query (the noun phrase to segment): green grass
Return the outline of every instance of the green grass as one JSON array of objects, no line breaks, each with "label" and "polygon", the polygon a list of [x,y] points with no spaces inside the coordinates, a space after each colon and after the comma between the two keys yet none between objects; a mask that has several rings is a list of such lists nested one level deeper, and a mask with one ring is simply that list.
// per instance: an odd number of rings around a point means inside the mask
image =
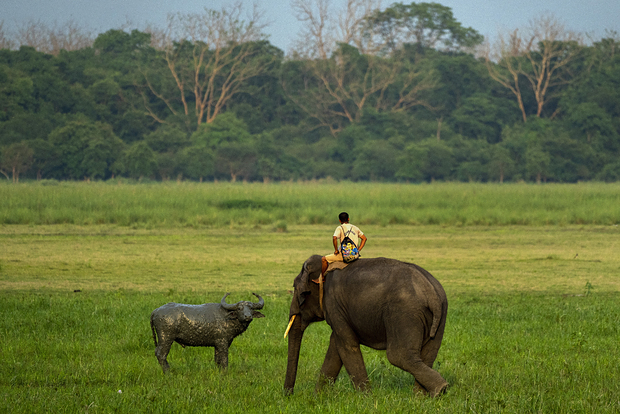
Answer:
[{"label": "green grass", "polygon": [[[135,413],[203,412],[452,413],[612,413],[620,411],[620,327],[620,228],[617,224],[619,187],[612,185],[405,185],[289,183],[273,184],[191,184],[135,185],[104,183],[29,183],[25,185],[0,185],[0,300],[0,412]],[[449,301],[448,325],[436,367],[452,385],[447,394],[435,400],[413,394],[413,377],[389,364],[384,353],[362,348],[373,389],[370,394],[355,392],[344,369],[335,385],[316,396],[314,388],[327,346],[330,329],[325,323],[311,325],[304,338],[294,396],[283,395],[287,343],[282,337],[286,326],[293,279],[308,255],[330,253],[335,216],[340,210],[348,210],[369,238],[364,257],[386,256],[417,263],[431,272],[444,285]],[[164,376],[156,360],[149,322],[150,311],[168,302],[199,303],[219,301],[225,292],[231,292],[230,301],[253,300],[252,291],[265,297],[264,318],[253,321],[247,332],[232,342],[229,371],[222,374],[213,362],[213,349],[173,346],[170,354],[171,374]]]},{"label": "green grass", "polygon": [[[313,326],[306,335],[295,394],[287,398],[282,392],[286,358],[286,342],[281,338],[288,309],[288,297],[268,295],[264,319],[254,320],[246,333],[235,340],[230,351],[230,369],[222,374],[213,362],[212,349],[174,346],[169,356],[173,373],[165,377],[155,359],[147,319],[152,309],[172,299],[169,295],[119,291],[70,293],[16,293],[2,296],[3,359],[0,384],[3,412],[259,412],[515,412],[552,412],[556,413],[595,412],[616,412],[619,408],[618,320],[620,313],[617,294],[594,294],[586,297],[545,295],[498,295],[491,297],[456,296],[451,299],[449,321],[444,344],[437,361],[438,369],[451,384],[449,392],[440,399],[432,400],[412,394],[413,380],[411,376],[387,363],[384,353],[363,349],[373,389],[369,395],[356,393],[344,372],[334,387],[317,396],[313,390],[329,334],[326,324]],[[180,294],[173,299],[196,303],[202,300],[201,295]]]},{"label": "green grass", "polygon": [[[292,412],[356,412],[611,413],[620,410],[619,328],[620,312],[619,248],[620,230],[617,226],[511,226],[505,227],[365,226],[369,241],[365,256],[388,256],[419,263],[442,281],[449,298],[449,317],[444,341],[436,366],[452,386],[444,397],[433,400],[412,394],[413,377],[387,363],[384,352],[363,349],[373,389],[368,395],[355,392],[344,370],[336,384],[318,396],[313,391],[328,342],[329,328],[325,323],[312,325],[304,338],[295,395],[287,397],[282,392],[286,362],[286,342],[282,337],[287,321],[291,284],[304,259],[311,254],[329,251],[332,226],[289,226],[287,233],[258,228],[213,229],[163,228],[150,230],[111,226],[4,226],[0,228],[0,350],[0,412]],[[214,363],[212,348],[182,348],[175,343],[169,357],[173,372],[164,377],[156,360],[148,319],[152,310],[170,301],[193,303],[219,301],[226,291],[233,292],[229,300],[252,300],[252,290],[265,296],[264,318],[253,321],[247,332],[232,342],[229,372],[221,373]]]},{"label": "green grass", "polygon": [[136,227],[226,227],[232,225],[281,227],[282,223],[297,224],[331,224],[339,211],[348,211],[356,223],[383,225],[398,224],[421,225],[551,225],[591,224],[602,225],[620,224],[620,184],[587,183],[546,185],[445,183],[424,184],[322,183],[197,183],[183,182],[179,183],[133,184],[113,180],[106,182],[33,182],[16,185],[1,182],[0,187],[0,224],[74,224],[78,225],[111,224]]}]

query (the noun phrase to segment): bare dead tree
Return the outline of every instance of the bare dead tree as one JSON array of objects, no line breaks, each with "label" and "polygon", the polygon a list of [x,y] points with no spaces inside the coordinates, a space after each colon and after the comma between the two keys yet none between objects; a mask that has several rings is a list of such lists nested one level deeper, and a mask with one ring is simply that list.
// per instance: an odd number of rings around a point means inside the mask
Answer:
[{"label": "bare dead tree", "polygon": [[30,46],[41,52],[55,55],[59,54],[61,50],[73,51],[92,46],[95,37],[92,31],[85,29],[74,21],[70,20],[60,24],[56,23],[52,26],[49,26],[39,20],[36,21],[32,20],[21,25],[17,31],[16,41],[19,45]]},{"label": "bare dead tree", "polygon": [[306,61],[306,79],[303,86],[291,86],[284,81],[283,86],[287,96],[322,126],[328,127],[335,137],[347,123],[359,122],[365,107],[371,107],[379,111],[399,112],[407,110],[417,105],[430,106],[421,96],[422,92],[435,87],[436,81],[433,74],[423,74],[405,66],[402,60],[370,55],[362,55],[348,47],[343,47],[333,52],[331,59],[316,59]]},{"label": "bare dead tree", "polygon": [[[247,81],[263,73],[274,59],[261,59],[256,56],[256,42],[266,39],[263,31],[265,26],[262,22],[262,13],[256,5],[245,20],[243,4],[238,2],[219,11],[207,9],[202,13],[174,14],[169,15],[167,29],[154,40],[163,49],[162,58],[175,85],[177,92],[176,96],[172,96],[159,89],[151,82],[149,72],[144,72],[147,86],[153,95],[162,100],[173,114],[179,115],[179,110],[188,120],[191,114],[199,125],[212,122],[234,95],[246,89]],[[146,111],[158,122],[164,122],[148,106]],[[174,101],[180,102],[181,109],[175,108]]]},{"label": "bare dead tree", "polygon": [[93,45],[95,37],[92,31],[87,30],[76,23],[75,21],[70,20],[60,25],[55,24],[49,31],[49,42],[51,46],[51,54],[58,55],[61,50],[72,51],[79,50]]},{"label": "bare dead tree", "polygon": [[3,170],[5,169],[12,172],[12,179],[13,183],[19,183],[19,176],[22,172],[26,172],[33,165],[33,150],[24,142],[18,142],[20,143],[15,143],[5,148],[0,159],[0,172],[8,178],[8,174]]},{"label": "bare dead tree", "polygon": [[169,41],[168,36],[165,29],[163,29],[152,24],[147,24],[142,31],[146,33],[150,34],[151,41],[150,46],[157,50],[162,51],[166,50],[167,47],[169,47]]},{"label": "bare dead tree", "polygon": [[22,24],[17,30],[16,37],[16,42],[21,46],[28,46],[32,47],[38,51],[46,52],[50,49],[48,36],[49,30],[47,26],[43,22],[31,20]]},{"label": "bare dead tree", "polygon": [[566,29],[554,16],[546,15],[532,20],[528,28],[521,35],[518,29],[509,34],[507,38],[501,34],[493,47],[489,47],[485,57],[490,76],[496,81],[508,89],[516,96],[524,122],[528,121],[523,101],[520,80],[532,90],[537,104],[536,116],[542,117],[544,106],[554,97],[553,88],[570,83],[572,78],[568,65],[577,58],[582,44],[582,36]]},{"label": "bare dead tree", "polygon": [[298,21],[302,24],[299,36],[294,46],[294,54],[302,58],[314,58],[327,59],[336,49],[340,43],[354,45],[363,53],[374,53],[377,49],[363,37],[362,24],[366,16],[381,7],[381,0],[347,0],[344,8],[337,10],[332,4],[331,0],[292,0],[291,3]]},{"label": "bare dead tree", "polygon": [[423,75],[407,65],[404,60],[380,55],[385,46],[379,43],[380,37],[373,35],[373,27],[366,24],[367,17],[381,7],[381,0],[347,0],[343,9],[336,11],[329,0],[292,0],[297,19],[302,23],[302,33],[295,50],[295,56],[305,63],[304,85],[283,79],[283,86],[287,96],[322,126],[328,127],[334,137],[346,124],[359,121],[366,106],[379,110],[397,112],[406,110],[417,105],[428,105],[421,97],[421,92],[435,86],[433,75]]},{"label": "bare dead tree", "polygon": [[5,31],[4,25],[4,21],[0,21],[0,49],[14,49],[16,45],[16,43],[12,38],[12,37],[9,33]]},{"label": "bare dead tree", "polygon": [[499,34],[496,43],[492,45],[487,44],[487,50],[484,52],[486,65],[492,79],[511,91],[516,97],[522,116],[524,122],[527,122],[527,115],[523,100],[520,82],[520,75],[523,71],[523,59],[521,59],[521,39],[518,34],[518,29],[506,36],[502,33]]},{"label": "bare dead tree", "polygon": [[530,84],[535,96],[537,104],[537,116],[541,117],[544,105],[554,96],[550,91],[554,87],[571,83],[572,75],[567,67],[578,55],[582,40],[581,36],[571,31],[567,31],[561,23],[551,16],[542,16],[541,18],[533,20],[530,27],[531,37],[538,40],[538,45],[536,49],[527,51],[526,56],[530,64],[531,69],[524,74]]}]

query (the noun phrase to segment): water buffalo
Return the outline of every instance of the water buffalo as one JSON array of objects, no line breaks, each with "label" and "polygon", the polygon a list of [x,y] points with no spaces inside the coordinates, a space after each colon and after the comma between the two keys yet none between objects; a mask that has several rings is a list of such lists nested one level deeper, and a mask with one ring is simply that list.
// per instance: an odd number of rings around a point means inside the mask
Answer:
[{"label": "water buffalo", "polygon": [[234,304],[227,304],[225,300],[230,293],[226,293],[220,303],[208,303],[200,305],[192,305],[173,303],[169,303],[158,308],[152,312],[150,321],[156,348],[155,354],[164,372],[168,371],[170,367],[166,358],[174,341],[183,346],[209,346],[215,348],[214,357],[216,363],[224,370],[228,365],[228,350],[234,338],[243,333],[248,327],[253,318],[261,318],[265,316],[256,310],[264,308],[264,301],[259,295],[252,293],[259,299],[258,303],[246,301],[241,301]]}]

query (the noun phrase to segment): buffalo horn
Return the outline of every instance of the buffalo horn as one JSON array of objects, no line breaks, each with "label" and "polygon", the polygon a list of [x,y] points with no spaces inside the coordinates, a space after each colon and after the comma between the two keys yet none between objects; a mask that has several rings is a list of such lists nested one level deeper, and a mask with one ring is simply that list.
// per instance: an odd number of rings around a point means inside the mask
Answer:
[{"label": "buffalo horn", "polygon": [[261,296],[256,294],[257,293],[251,293],[259,299],[259,302],[257,303],[253,303],[252,305],[252,309],[262,309],[264,305],[264,301],[262,297]]},{"label": "buffalo horn", "polygon": [[231,304],[227,304],[225,300],[228,295],[230,295],[230,293],[226,293],[222,299],[221,301],[221,305],[225,310],[232,311],[236,309],[236,304],[232,305]]}]

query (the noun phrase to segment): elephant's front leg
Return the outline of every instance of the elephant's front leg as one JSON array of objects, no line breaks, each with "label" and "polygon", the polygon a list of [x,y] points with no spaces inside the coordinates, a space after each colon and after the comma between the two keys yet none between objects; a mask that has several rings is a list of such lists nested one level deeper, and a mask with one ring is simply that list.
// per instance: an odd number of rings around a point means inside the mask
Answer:
[{"label": "elephant's front leg", "polygon": [[319,380],[316,387],[316,392],[319,392],[324,385],[328,383],[333,383],[337,378],[343,364],[337,349],[335,338],[335,334],[331,333],[330,342],[324,362],[320,372]]},{"label": "elephant's front leg", "polygon": [[335,341],[339,356],[356,388],[364,392],[369,386],[369,382],[368,377],[360,347],[359,342],[350,338],[347,341],[337,337],[332,332],[332,337],[335,337]]}]

